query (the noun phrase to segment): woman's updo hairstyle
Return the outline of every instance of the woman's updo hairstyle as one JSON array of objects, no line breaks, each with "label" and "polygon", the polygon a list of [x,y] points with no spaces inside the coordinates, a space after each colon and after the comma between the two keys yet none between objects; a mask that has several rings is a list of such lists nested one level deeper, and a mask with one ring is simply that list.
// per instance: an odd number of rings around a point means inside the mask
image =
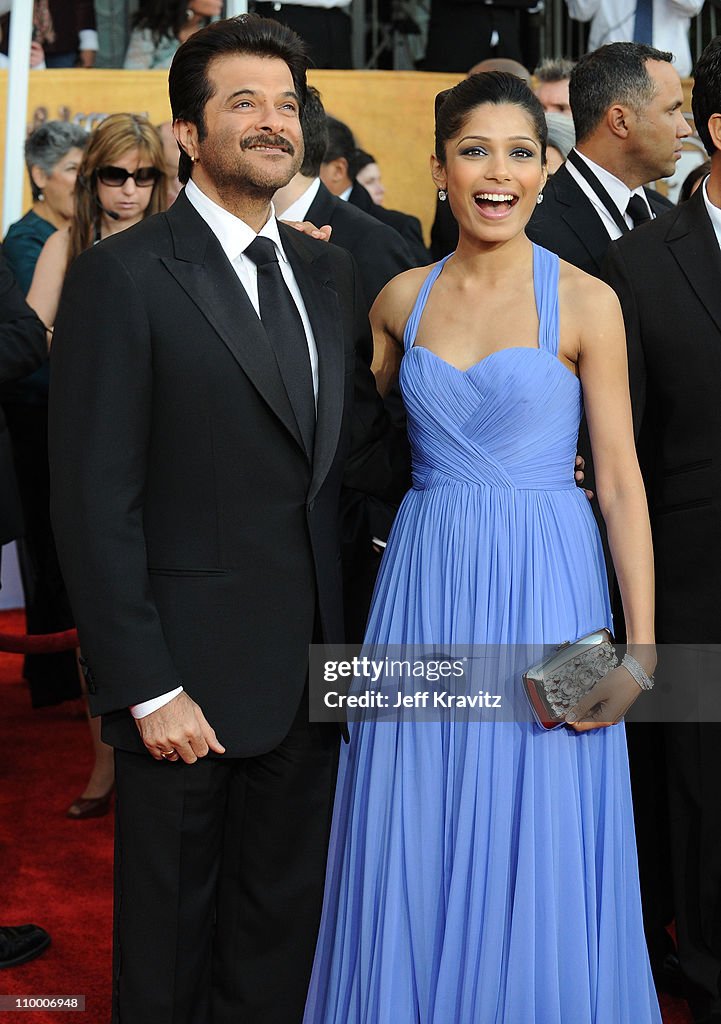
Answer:
[{"label": "woman's updo hairstyle", "polygon": [[505,72],[491,71],[471,75],[452,88],[439,93],[435,100],[435,147],[436,157],[441,163],[445,163],[445,145],[460,132],[466,119],[475,108],[484,104],[512,104],[520,107],[528,114],[541,148],[541,161],[545,166],[546,160],[547,126],[543,108],[540,102],[524,81],[516,76]]}]

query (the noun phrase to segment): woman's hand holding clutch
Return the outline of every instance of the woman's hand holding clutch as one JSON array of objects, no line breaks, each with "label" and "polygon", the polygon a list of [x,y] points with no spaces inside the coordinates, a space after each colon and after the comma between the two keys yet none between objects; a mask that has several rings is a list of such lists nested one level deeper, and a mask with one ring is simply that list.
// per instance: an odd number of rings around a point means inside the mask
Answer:
[{"label": "woman's hand holding clutch", "polygon": [[[566,717],[566,723],[579,732],[611,725],[618,723],[624,716],[643,690],[652,686],[653,681],[646,668],[632,658],[631,663],[640,669],[640,678],[648,681],[648,686],[639,682],[636,677],[637,671],[633,674],[623,662],[617,667],[605,675],[569,712]],[[643,661],[649,660],[651,647]],[[655,656],[653,660],[655,666]]]}]

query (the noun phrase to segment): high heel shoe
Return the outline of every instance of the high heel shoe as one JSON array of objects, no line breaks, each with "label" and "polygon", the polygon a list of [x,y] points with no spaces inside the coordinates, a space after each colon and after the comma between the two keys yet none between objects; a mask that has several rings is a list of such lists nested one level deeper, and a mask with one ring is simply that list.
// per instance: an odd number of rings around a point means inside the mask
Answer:
[{"label": "high heel shoe", "polygon": [[81,820],[103,816],[107,814],[110,808],[114,787],[114,783],[105,794],[99,797],[94,798],[80,797],[75,800],[68,809],[65,816],[74,820]]}]

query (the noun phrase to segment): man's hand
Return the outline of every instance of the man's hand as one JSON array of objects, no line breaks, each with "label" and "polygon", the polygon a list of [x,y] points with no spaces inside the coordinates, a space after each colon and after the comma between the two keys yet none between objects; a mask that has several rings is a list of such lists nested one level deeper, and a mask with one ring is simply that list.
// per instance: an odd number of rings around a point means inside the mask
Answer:
[{"label": "man's hand", "polygon": [[282,221],[283,223],[288,225],[303,233],[322,241],[329,241],[332,233],[332,227],[328,225],[318,228],[310,222]]},{"label": "man's hand", "polygon": [[200,707],[183,691],[165,705],[147,716],[136,721],[143,742],[151,755],[157,760],[175,761],[182,759],[185,763],[190,764],[207,755],[210,750],[220,754],[224,753],[225,749],[219,741],[213,729],[206,720]]},{"label": "man's hand", "polygon": [[[579,455],[576,456],[575,465],[576,469],[574,475],[576,481],[579,486],[582,486],[585,476],[584,472],[585,468],[585,460]],[[594,492],[584,488],[586,496],[590,500],[592,500],[594,496]]]}]

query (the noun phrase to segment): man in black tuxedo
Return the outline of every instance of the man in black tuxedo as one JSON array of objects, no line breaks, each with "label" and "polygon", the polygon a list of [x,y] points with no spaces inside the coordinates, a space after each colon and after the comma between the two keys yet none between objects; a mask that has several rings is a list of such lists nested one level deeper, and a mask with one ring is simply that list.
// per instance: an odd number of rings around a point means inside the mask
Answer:
[{"label": "man in black tuxedo", "polygon": [[[696,128],[711,158],[711,175],[686,204],[610,246],[605,275],[620,297],[626,323],[631,391],[642,466],[647,483],[656,563],[656,635],[660,644],[721,644],[721,532],[719,528],[721,477],[717,454],[721,441],[721,290],[721,37],[717,37],[705,50],[694,71],[693,111]],[[689,999],[696,1022],[721,1022],[721,737],[719,724],[666,725],[675,916],[679,958],[689,986]]]},{"label": "man in black tuxedo", "polygon": [[[21,290],[8,266],[0,248],[0,382],[7,382],[19,379],[36,370],[47,357],[47,346],[45,329],[33,310],[28,306]],[[22,513],[13,463],[12,445],[3,413],[0,407],[0,546],[15,539],[22,531]]]},{"label": "man in black tuxedo", "polygon": [[683,139],[692,133],[682,114],[683,95],[680,78],[671,63],[672,55],[638,43],[612,43],[582,57],[571,73],[569,93],[577,141],[565,164],[547,181],[542,200],[526,230],[532,240],[597,278],[609,243],[638,224],[666,212],[673,205],[656,191],[645,187],[648,183],[673,174]]},{"label": "man in black tuxedo", "polygon": [[178,49],[170,71],[170,97],[184,189],[168,211],[97,245],[80,257],[69,272],[56,324],[50,403],[52,502],[58,549],[80,632],[92,711],[103,714],[103,737],[116,747],[117,798],[114,1021],[124,1024],[297,1024],[301,1020],[319,918],[339,737],[338,727],[308,722],[308,644],[344,638],[337,507],[344,471],[382,492],[390,475],[384,447],[385,417],[367,361],[370,350],[366,304],[349,254],[277,223],[271,196],[297,173],[304,155],[300,122],[307,62],[301,40],[282,24],[250,15],[213,23]]},{"label": "man in black tuxedo", "polygon": [[[612,43],[582,57],[570,73],[569,98],[578,141],[565,163],[549,180],[527,230],[529,238],[594,276],[600,276],[604,257],[613,239],[631,234],[634,227],[673,208],[658,192],[643,186],[673,173],[683,139],[691,133],[682,113],[683,96],[680,78],[671,63],[672,55],[638,43]],[[663,744],[657,726],[638,723],[627,728],[645,929],[655,978],[660,986],[675,989],[678,984],[678,965],[665,926],[673,915],[666,840],[667,822]],[[609,581],[614,599],[616,637],[623,640],[623,617],[605,537],[605,526],[595,505],[609,568]],[[586,420],[582,421],[578,447],[587,460],[587,486],[595,490]]]}]

